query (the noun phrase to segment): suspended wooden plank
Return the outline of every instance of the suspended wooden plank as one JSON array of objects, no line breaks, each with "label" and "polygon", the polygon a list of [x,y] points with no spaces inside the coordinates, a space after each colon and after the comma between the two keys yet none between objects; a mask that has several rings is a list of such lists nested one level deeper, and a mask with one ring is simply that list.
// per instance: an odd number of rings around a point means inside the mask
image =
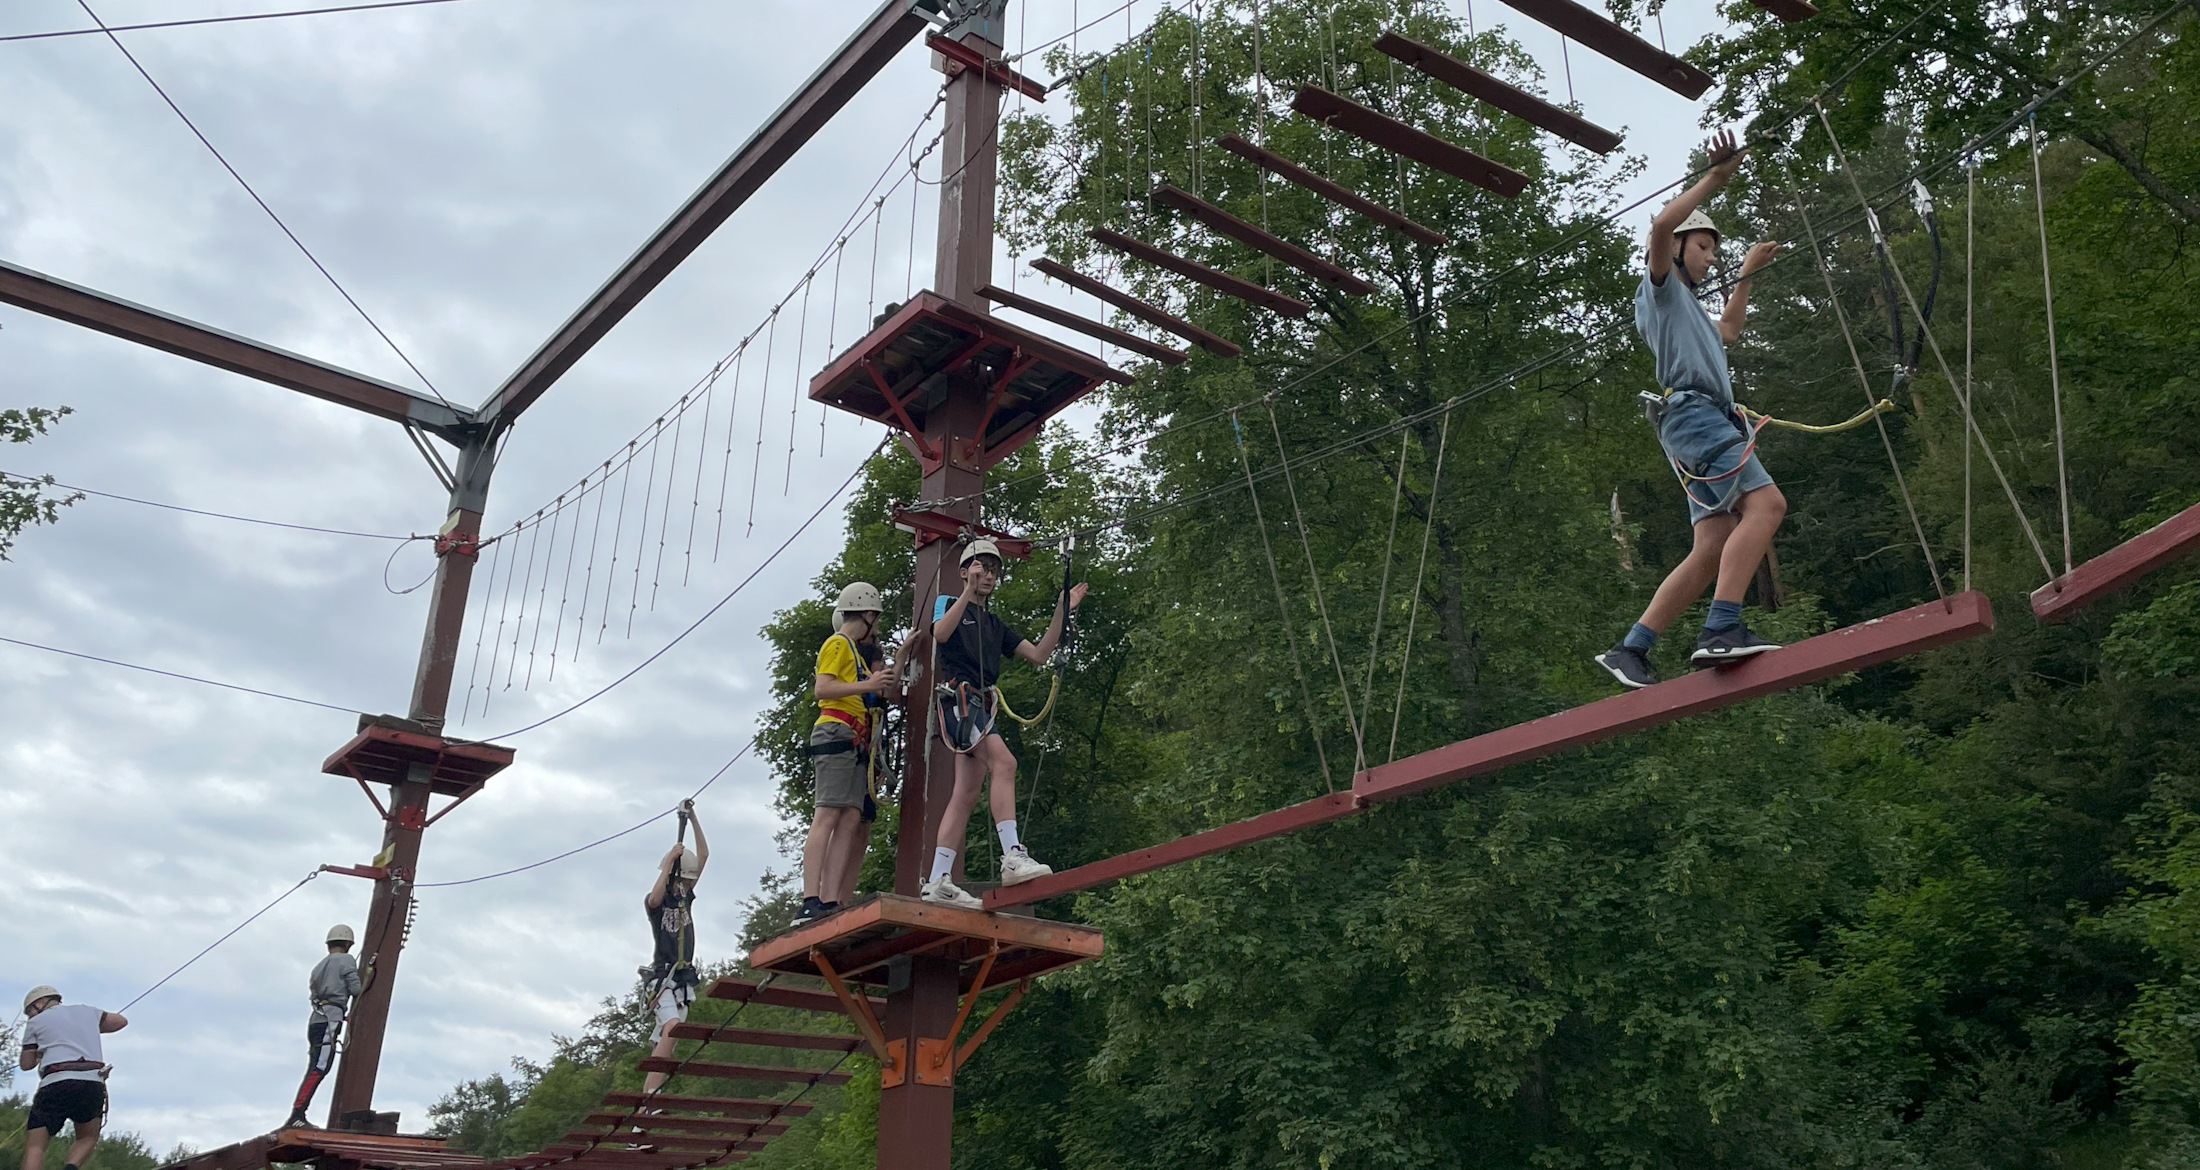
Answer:
[{"label": "suspended wooden plank", "polygon": [[1573,0],[1503,0],[1506,4],[1598,53],[1695,101],[1713,84],[1713,79],[1700,69],[1658,48],[1616,23]]},{"label": "suspended wooden plank", "polygon": [[1310,304],[1215,269],[1106,228],[1088,229],[1088,237],[1102,244],[1228,295],[1294,318],[1305,316],[1311,309]]},{"label": "suspended wooden plank", "polygon": [[1447,54],[1387,30],[1373,43],[1376,49],[1438,81],[1456,88],[1494,107],[1595,152],[1608,153],[1621,143],[1621,136],[1589,122]]},{"label": "suspended wooden plank", "polygon": [[1370,804],[1388,801],[1647,728],[1673,722],[1988,633],[1994,628],[1991,606],[1984,594],[1968,592],[1821,635],[1726,667],[1694,673],[1368,769],[1355,777],[1352,793],[1331,795],[984,894],[988,910],[1074,892],[1338,819]]},{"label": "suspended wooden plank", "polygon": [[977,295],[988,300],[1092,336],[1115,346],[1170,365],[1182,364],[1189,357],[1186,351],[1165,346],[1063,309],[986,283],[976,290]]},{"label": "suspended wooden plank", "polygon": [[1170,184],[1162,183],[1152,194],[1157,202],[1188,214],[1214,230],[1248,245],[1345,292],[1365,297],[1375,292],[1372,284],[1337,265],[1286,241],[1249,222]]},{"label": "suspended wooden plank", "polygon": [[2078,609],[2127,586],[2136,579],[2200,548],[2200,505],[2195,505],[2148,530],[2144,533],[2076,566],[2073,570],[2031,593],[2029,602],[2036,617],[2048,623],[2063,620]]},{"label": "suspended wooden plank", "polygon": [[1030,262],[1030,266],[1044,274],[1096,297],[1150,324],[1175,334],[1219,356],[1232,358],[1243,351],[1237,344],[1151,304],[1043,256]]},{"label": "suspended wooden plank", "polygon": [[1516,197],[1526,188],[1527,176],[1472,151],[1426,133],[1319,87],[1304,85],[1293,99],[1294,110],[1330,125],[1384,148],[1507,197]]},{"label": "suspended wooden plank", "polygon": [[[716,1114],[725,1116],[763,1119],[776,1116],[799,1117],[815,1108],[813,1103],[765,1099],[680,1096],[661,1092],[651,1095],[635,1091],[607,1091],[604,1100],[606,1105],[616,1107],[653,1107],[675,1112]],[[831,999],[831,992],[821,993]]]},{"label": "suspended wooden plank", "polygon": [[683,1075],[691,1077],[737,1080],[773,1080],[812,1084],[841,1084],[852,1074],[827,1070],[745,1065],[668,1057],[643,1057],[636,1065],[640,1071]]},{"label": "suspended wooden plank", "polygon": [[1432,247],[1442,246],[1447,240],[1443,233],[1422,225],[1353,191],[1294,164],[1276,154],[1234,135],[1224,135],[1216,140],[1217,145],[1252,162],[1288,181],[1340,205],[1364,217]]},{"label": "suspended wooden plank", "polygon": [[1751,0],[1752,4],[1772,14],[1785,23],[1794,23],[1807,20],[1817,15],[1817,8],[1806,0]]},{"label": "suspended wooden plank", "polygon": [[[837,1015],[844,1014],[843,1005],[832,992],[776,985],[769,986],[730,977],[720,977],[705,990],[706,997],[828,1013]],[[881,999],[872,999],[873,1011],[884,1011],[886,1002]]]},{"label": "suspended wooden plank", "polygon": [[718,1043],[845,1052],[853,1051],[863,1043],[859,1037],[851,1035],[781,1031],[728,1027],[712,1024],[689,1022],[674,1022],[665,1032],[675,1038]]}]

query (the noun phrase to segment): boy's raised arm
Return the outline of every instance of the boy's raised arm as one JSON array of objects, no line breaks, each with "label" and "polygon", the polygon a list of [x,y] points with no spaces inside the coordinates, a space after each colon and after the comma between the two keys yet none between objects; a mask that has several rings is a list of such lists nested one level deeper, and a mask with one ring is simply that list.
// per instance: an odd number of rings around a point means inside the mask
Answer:
[{"label": "boy's raised arm", "polygon": [[1671,270],[1678,253],[1678,241],[1673,232],[1706,200],[1730,181],[1747,151],[1737,146],[1732,131],[1721,131],[1705,145],[1712,165],[1701,178],[1653,215],[1646,251],[1648,273],[1654,282],[1660,283]]}]

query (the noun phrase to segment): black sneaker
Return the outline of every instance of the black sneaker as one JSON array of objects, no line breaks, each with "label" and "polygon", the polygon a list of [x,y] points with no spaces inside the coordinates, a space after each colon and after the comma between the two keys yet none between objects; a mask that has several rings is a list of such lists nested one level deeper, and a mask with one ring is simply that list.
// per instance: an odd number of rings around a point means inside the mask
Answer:
[{"label": "black sneaker", "polygon": [[820,918],[829,911],[817,896],[805,896],[793,920],[794,925],[802,925]]},{"label": "black sneaker", "polygon": [[1640,689],[1654,685],[1660,681],[1643,652],[1622,643],[1595,657],[1596,663],[1605,669],[1622,685],[1630,689]]},{"label": "black sneaker", "polygon": [[1691,660],[1697,667],[1712,666],[1739,661],[1768,651],[1780,649],[1780,645],[1758,637],[1744,625],[1738,624],[1722,630],[1702,630]]}]

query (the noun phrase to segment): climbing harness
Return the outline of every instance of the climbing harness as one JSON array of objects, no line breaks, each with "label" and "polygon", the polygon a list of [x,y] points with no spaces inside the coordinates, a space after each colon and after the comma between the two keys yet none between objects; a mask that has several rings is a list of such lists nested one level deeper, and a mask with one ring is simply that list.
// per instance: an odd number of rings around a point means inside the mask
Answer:
[{"label": "climbing harness", "polygon": [[995,707],[999,692],[995,687],[980,688],[962,679],[936,687],[936,707],[940,721],[941,739],[958,755],[971,755],[981,742],[996,731]]},{"label": "climbing harness", "polygon": [[[1740,475],[1755,452],[1761,434],[1767,427],[1779,427],[1809,434],[1834,434],[1854,429],[1882,414],[1897,409],[1891,399],[1881,398],[1849,418],[1833,424],[1808,424],[1777,418],[1734,401],[1726,415],[1736,425],[1737,433],[1704,453],[1692,466],[1668,455],[1669,462],[1683,488],[1695,503],[1715,513],[1728,510],[1740,492]],[[1702,390],[1665,388],[1658,391],[1643,391],[1639,396],[1647,418],[1655,431],[1675,399],[1687,396],[1711,397]],[[1712,469],[1726,453],[1738,446],[1744,448],[1731,471],[1713,473]],[[1713,501],[1698,496],[1694,484],[1715,484],[1732,480]]]}]

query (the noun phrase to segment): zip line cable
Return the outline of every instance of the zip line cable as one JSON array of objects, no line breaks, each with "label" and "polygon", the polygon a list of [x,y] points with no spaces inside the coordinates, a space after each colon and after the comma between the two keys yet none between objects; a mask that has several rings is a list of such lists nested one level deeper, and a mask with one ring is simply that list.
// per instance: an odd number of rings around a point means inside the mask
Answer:
[{"label": "zip line cable", "polygon": [[0,635],[0,642],[17,646],[170,678],[353,715],[358,714],[361,708],[346,707],[294,696],[98,656]]},{"label": "zip line cable", "polygon": [[90,6],[89,0],[77,0],[79,5],[171,110],[301,253],[438,400],[453,410],[460,409],[448,401],[413,361],[344,287],[185,113]]},{"label": "zip line cable", "polygon": [[192,957],[117,1010],[117,1014],[123,1014],[176,977],[318,877],[321,871],[316,869],[208,945]]},{"label": "zip line cable", "polygon": [[313,533],[402,542],[434,539],[430,536],[365,532],[278,521],[195,508],[81,487],[56,481],[49,483],[41,477],[32,477],[0,470],[0,482],[12,482],[25,485],[49,486],[84,495],[199,516]]},{"label": "zip line cable", "polygon": [[248,22],[297,17],[407,8],[453,3],[459,0],[380,0],[376,2],[272,12],[196,18],[0,36],[0,42],[30,41],[130,31],[139,31]]}]

